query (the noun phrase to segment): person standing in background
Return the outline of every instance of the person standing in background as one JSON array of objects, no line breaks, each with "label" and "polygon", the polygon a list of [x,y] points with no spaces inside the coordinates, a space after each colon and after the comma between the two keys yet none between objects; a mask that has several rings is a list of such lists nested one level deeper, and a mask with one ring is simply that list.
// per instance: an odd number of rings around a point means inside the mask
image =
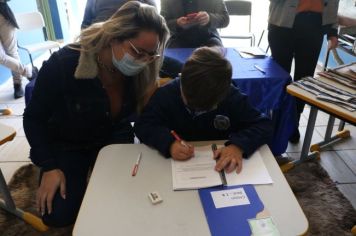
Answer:
[{"label": "person standing in background", "polygon": [[226,27],[229,23],[229,15],[223,0],[161,0],[161,14],[166,20],[171,33],[171,36],[167,45],[168,48],[194,48],[202,46],[223,46],[219,35],[216,29]]},{"label": "person standing in background", "polygon": [[[291,73],[291,65],[294,58],[295,63],[294,80],[296,81],[306,76],[313,76],[316,66],[321,48],[324,34],[326,34],[328,39],[328,49],[337,48],[337,24],[338,20],[337,16],[339,0],[270,0],[269,17],[268,21],[269,25],[268,39],[272,54],[272,58],[287,71]],[[300,138],[300,134],[298,129],[300,116],[303,111],[305,103],[297,99],[296,103],[297,117],[297,121],[295,129],[289,140],[292,143],[298,143]]]},{"label": "person standing in background", "polygon": [[[83,20],[81,25],[81,29],[84,29],[94,23],[105,21],[113,15],[116,11],[119,8],[123,5],[128,1],[131,1],[129,0],[87,0]],[[140,2],[145,3],[152,6],[157,7],[155,1],[153,0],[140,0]]]},{"label": "person standing in background", "polygon": [[24,76],[31,80],[37,75],[37,69],[31,65],[25,66],[21,64],[18,52],[16,33],[16,28],[19,28],[14,15],[7,3],[10,0],[0,0],[0,64],[10,69],[12,73],[13,78],[14,92],[14,99],[20,98],[24,96],[24,90],[23,92],[21,77]]}]

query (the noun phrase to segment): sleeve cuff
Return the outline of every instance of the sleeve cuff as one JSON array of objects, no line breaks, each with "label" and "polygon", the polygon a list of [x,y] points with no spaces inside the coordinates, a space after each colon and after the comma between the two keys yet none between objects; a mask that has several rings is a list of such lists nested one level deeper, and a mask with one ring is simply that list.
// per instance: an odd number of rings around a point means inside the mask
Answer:
[{"label": "sleeve cuff", "polygon": [[253,153],[247,153],[242,147],[242,145],[240,145],[236,144],[229,140],[230,141],[225,142],[225,144],[223,145],[227,146],[232,144],[238,147],[243,150],[242,156],[245,160],[246,159]]},{"label": "sleeve cuff", "polygon": [[49,171],[54,169],[58,169],[58,166],[55,160],[53,159],[49,159],[51,160],[46,160],[46,161],[39,164],[38,166],[41,167],[41,168],[44,172]]}]

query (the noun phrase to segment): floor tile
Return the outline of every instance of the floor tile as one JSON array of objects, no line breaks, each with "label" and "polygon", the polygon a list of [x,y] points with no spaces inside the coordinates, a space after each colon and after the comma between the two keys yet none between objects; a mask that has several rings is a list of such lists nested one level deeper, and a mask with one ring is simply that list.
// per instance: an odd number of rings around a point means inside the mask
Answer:
[{"label": "floor tile", "polygon": [[[345,129],[348,129],[350,132],[351,137],[346,139],[341,140],[338,142],[336,142],[329,146],[324,149],[327,150],[352,150],[356,149],[356,128],[355,126],[347,125],[346,124]],[[315,129],[323,138],[325,135],[326,127],[316,127]],[[338,128],[337,126],[334,126],[333,133],[333,135],[337,132]]]},{"label": "floor tile", "polygon": [[25,137],[15,137],[13,141],[7,142],[4,146],[0,151],[0,161],[4,162],[5,161],[29,161],[29,153],[30,147]]},{"label": "floor tile", "polygon": [[21,129],[23,125],[23,121],[22,117],[15,117],[9,116],[11,117],[0,117],[0,123],[3,124],[13,127],[16,130],[17,134],[17,136],[20,129]]},{"label": "floor tile", "polygon": [[348,183],[352,182],[356,183],[356,176],[353,171],[352,171],[338,154],[337,152],[333,151],[324,151],[320,153],[320,163],[323,167],[328,173],[331,178],[332,179],[340,183]]},{"label": "floor tile", "polygon": [[6,181],[8,183],[13,175],[17,169],[24,165],[26,165],[30,163],[31,162],[0,162],[0,167]]},{"label": "floor tile", "polygon": [[343,150],[339,151],[335,151],[346,164],[351,171],[356,175],[356,150]]},{"label": "floor tile", "polygon": [[23,102],[19,103],[12,103],[8,104],[9,108],[12,110],[12,114],[13,116],[17,116],[21,117],[23,115],[25,107],[25,103]]},{"label": "floor tile", "polygon": [[[301,137],[299,143],[295,144],[289,143],[287,148],[286,152],[301,152],[304,139],[306,127],[299,127],[299,129]],[[320,134],[314,130],[314,132],[312,138],[312,143],[320,142],[322,140],[322,136],[320,136]]]}]

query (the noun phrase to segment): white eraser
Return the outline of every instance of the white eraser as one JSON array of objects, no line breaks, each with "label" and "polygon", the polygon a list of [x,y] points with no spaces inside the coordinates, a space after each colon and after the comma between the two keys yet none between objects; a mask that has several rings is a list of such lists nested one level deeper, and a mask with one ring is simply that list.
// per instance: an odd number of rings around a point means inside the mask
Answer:
[{"label": "white eraser", "polygon": [[150,199],[152,204],[157,204],[162,202],[163,200],[159,194],[158,192],[150,192],[148,195],[149,199]]}]

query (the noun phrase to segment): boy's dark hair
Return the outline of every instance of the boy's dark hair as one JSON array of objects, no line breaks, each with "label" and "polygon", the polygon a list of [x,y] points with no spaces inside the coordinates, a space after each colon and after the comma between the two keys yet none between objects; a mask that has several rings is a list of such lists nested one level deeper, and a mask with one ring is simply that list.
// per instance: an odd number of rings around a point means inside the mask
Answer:
[{"label": "boy's dark hair", "polygon": [[181,88],[187,104],[189,108],[200,110],[209,110],[222,101],[228,94],[231,82],[232,72],[232,67],[229,61],[223,56],[225,55],[223,48],[213,47],[202,47],[195,50],[183,67],[181,77]]}]

